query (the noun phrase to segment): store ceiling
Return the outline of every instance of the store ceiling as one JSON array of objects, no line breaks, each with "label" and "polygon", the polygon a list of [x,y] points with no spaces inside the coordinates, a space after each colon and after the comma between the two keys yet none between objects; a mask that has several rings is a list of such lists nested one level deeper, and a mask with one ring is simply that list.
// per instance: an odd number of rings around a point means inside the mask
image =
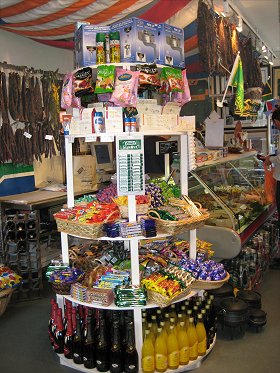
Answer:
[{"label": "store ceiling", "polygon": [[[167,22],[176,16],[177,21],[179,12],[199,0],[78,0],[61,0],[57,1],[39,0],[26,1],[14,0],[0,0],[0,28],[55,46],[73,48],[73,43],[64,43],[73,37],[74,25],[76,21],[88,20],[92,23],[102,23],[109,24],[120,19],[132,16],[137,16],[155,22]],[[228,2],[231,7],[247,21],[257,34],[275,55],[280,59],[280,0],[213,0],[215,8],[222,9],[225,2]],[[189,23],[184,10],[185,26]]]}]

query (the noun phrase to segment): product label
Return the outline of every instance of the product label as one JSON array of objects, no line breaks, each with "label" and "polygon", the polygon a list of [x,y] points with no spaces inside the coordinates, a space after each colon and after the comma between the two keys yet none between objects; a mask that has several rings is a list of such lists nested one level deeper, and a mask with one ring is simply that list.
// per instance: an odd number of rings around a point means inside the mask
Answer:
[{"label": "product label", "polygon": [[179,364],[179,351],[175,351],[169,354],[168,355],[168,365],[170,368],[177,367]]},{"label": "product label", "polygon": [[118,80],[122,81],[126,81],[131,79],[132,77],[132,75],[127,73],[125,73],[121,75],[118,77]]},{"label": "product label", "polygon": [[198,344],[196,341],[196,343],[191,346],[190,345],[189,352],[190,359],[196,359],[198,354]]},{"label": "product label", "polygon": [[30,133],[26,132],[25,131],[23,135],[27,138],[29,139],[33,137],[32,136]]},{"label": "product label", "polygon": [[156,359],[156,370],[166,370],[167,368],[167,357],[162,354],[157,354],[155,355]]},{"label": "product label", "polygon": [[179,358],[180,364],[184,364],[188,362],[189,360],[189,347],[183,347],[182,349],[181,347],[179,354]]},{"label": "product label", "polygon": [[147,356],[142,359],[142,370],[145,372],[153,372],[155,368],[155,363],[154,356]]},{"label": "product label", "polygon": [[204,355],[206,351],[206,338],[204,339],[200,342],[198,344],[198,354],[200,355]]}]

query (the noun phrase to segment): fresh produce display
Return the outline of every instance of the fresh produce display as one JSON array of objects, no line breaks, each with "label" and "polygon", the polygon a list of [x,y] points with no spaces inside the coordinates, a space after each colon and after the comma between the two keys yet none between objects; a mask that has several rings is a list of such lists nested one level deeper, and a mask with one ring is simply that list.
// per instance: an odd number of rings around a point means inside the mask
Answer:
[{"label": "fresh produce display", "polygon": [[12,270],[8,267],[3,265],[0,265],[0,292],[2,290],[14,288],[20,285],[21,281],[22,281],[22,277],[18,275]]},{"label": "fresh produce display", "polygon": [[[157,179],[151,179],[149,184],[147,185],[146,186],[146,194],[151,194],[152,201],[152,205],[153,207],[157,207],[169,201],[169,198],[174,197],[180,197],[180,187],[178,186],[171,180],[167,183],[164,179],[160,178],[155,178]],[[154,198],[154,204],[153,201],[153,196]]]},{"label": "fresh produce display", "polygon": [[[149,204],[150,200],[150,198],[146,195],[136,195],[135,200],[136,198],[136,204]],[[126,196],[118,196],[118,197],[113,199],[114,202],[119,206],[128,205],[128,197]]]}]

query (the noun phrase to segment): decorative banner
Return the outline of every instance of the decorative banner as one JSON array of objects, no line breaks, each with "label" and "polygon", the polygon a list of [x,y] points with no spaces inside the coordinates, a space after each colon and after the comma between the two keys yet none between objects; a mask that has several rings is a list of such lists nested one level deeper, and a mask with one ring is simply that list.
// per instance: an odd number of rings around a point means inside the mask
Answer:
[{"label": "decorative banner", "polygon": [[118,176],[117,181],[117,185],[118,195],[145,195],[145,186],[144,153],[144,136],[139,134],[133,134],[133,136],[121,136],[116,138],[116,145],[117,173]]}]

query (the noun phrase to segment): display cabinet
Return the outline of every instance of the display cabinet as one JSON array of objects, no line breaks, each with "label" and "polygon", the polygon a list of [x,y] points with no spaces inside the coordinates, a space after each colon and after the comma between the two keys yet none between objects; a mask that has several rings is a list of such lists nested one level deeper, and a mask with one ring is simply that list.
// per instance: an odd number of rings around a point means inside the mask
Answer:
[{"label": "display cabinet", "polygon": [[[274,210],[273,206],[266,204],[264,196],[264,170],[261,162],[256,157],[256,151],[237,154],[232,154],[227,157],[214,161],[206,162],[198,166],[196,170],[190,173],[189,184],[189,194],[191,199],[200,203],[210,211],[210,217],[206,223],[206,227],[199,230],[199,236],[203,236],[208,235],[213,236],[217,247],[215,247],[217,257],[224,259],[229,259],[237,255],[240,251],[242,246],[271,214]],[[233,247],[228,247],[233,243]]]}]

